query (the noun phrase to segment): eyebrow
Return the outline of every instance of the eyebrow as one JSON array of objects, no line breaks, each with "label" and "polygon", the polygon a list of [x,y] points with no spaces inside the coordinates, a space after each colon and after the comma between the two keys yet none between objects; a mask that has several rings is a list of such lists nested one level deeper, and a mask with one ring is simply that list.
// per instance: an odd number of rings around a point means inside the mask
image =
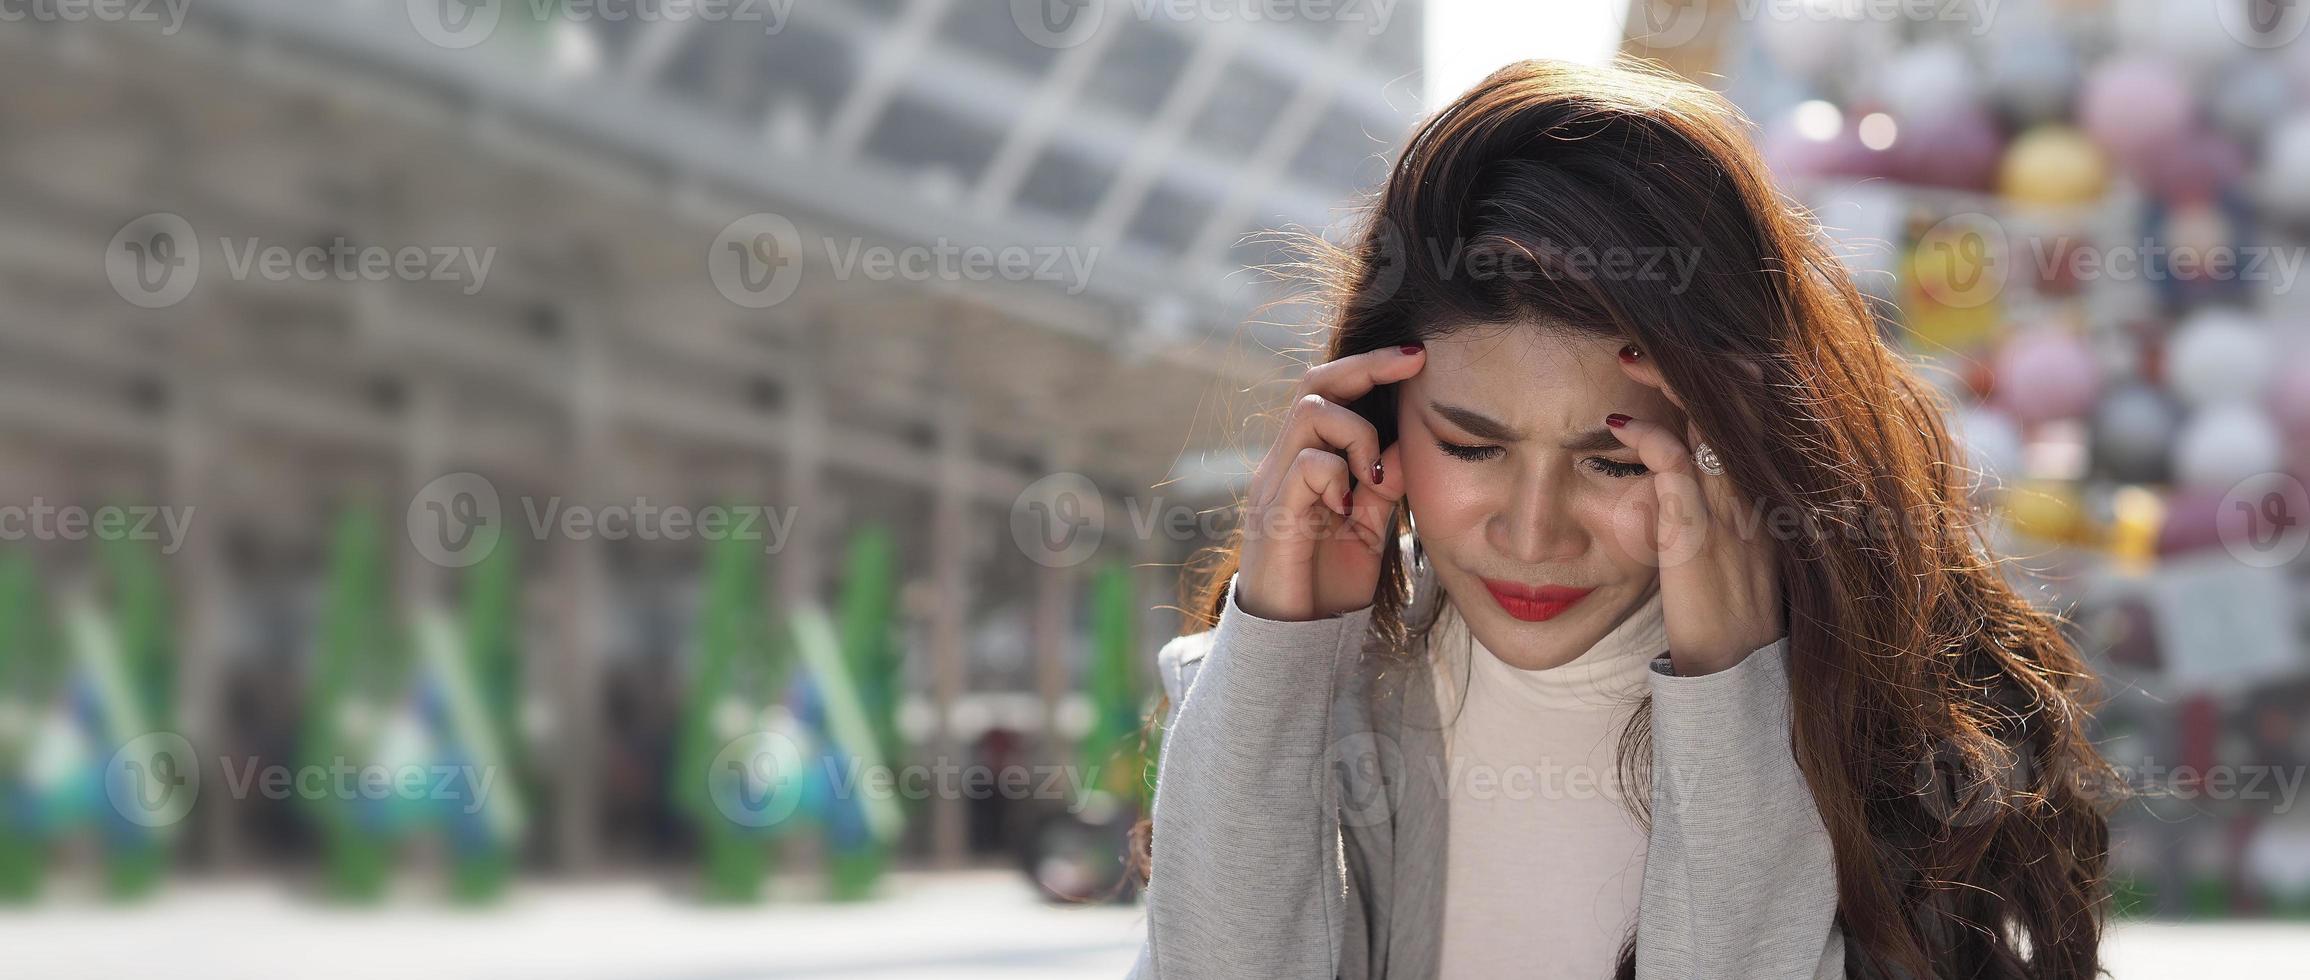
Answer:
[{"label": "eyebrow", "polygon": [[[1499,441],[1516,441],[1521,435],[1507,424],[1470,409],[1429,401],[1430,409],[1473,437]],[[1576,434],[1560,444],[1568,452],[1610,452],[1629,448],[1606,428],[1599,426]]]}]

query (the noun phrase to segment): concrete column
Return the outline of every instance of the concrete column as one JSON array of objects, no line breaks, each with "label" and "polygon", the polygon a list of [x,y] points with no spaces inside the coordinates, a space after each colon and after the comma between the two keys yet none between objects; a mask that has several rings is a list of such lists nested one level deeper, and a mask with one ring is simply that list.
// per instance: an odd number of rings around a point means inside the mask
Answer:
[{"label": "concrete column", "polygon": [[[558,784],[551,815],[556,861],[565,873],[584,873],[597,867],[601,858],[600,819],[604,806],[599,770],[604,757],[601,735],[602,673],[609,630],[610,583],[601,541],[554,541],[548,545],[555,553],[560,602],[554,617],[560,635],[553,649],[534,659],[533,667],[551,688],[550,696],[557,709],[551,735],[552,756],[540,761]],[[565,309],[575,356],[567,398],[572,440],[568,492],[572,500],[596,507],[606,498],[613,460],[613,334],[620,309],[608,296],[583,296]]]},{"label": "concrete column", "polygon": [[[970,421],[959,401],[940,412],[937,436],[937,481],[934,487],[932,559],[936,598],[931,634],[933,701],[939,723],[932,740],[932,764],[952,766],[964,764],[966,751],[953,722],[954,709],[965,691],[971,558],[970,490],[966,484],[970,468]],[[931,849],[936,866],[957,867],[967,858],[967,802],[957,794],[941,792],[932,799]]]},{"label": "concrete column", "polygon": [[[1036,602],[1031,627],[1037,691],[1042,703],[1043,729],[1039,754],[1046,760],[1057,761],[1071,757],[1072,744],[1059,733],[1059,709],[1071,687],[1075,666],[1082,660],[1082,652],[1074,642],[1074,623],[1081,578],[1074,567],[1038,565]],[[1052,440],[1046,475],[1068,472],[1078,464],[1077,441],[1072,433],[1061,433]]]}]

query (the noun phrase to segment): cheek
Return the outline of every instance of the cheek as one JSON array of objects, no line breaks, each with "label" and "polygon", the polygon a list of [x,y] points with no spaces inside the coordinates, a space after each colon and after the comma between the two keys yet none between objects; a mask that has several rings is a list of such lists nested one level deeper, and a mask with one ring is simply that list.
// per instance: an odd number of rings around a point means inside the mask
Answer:
[{"label": "cheek", "polygon": [[1453,540],[1480,527],[1490,509],[1491,492],[1481,474],[1483,467],[1444,456],[1424,434],[1408,433],[1402,442],[1401,460],[1412,514],[1420,529],[1423,541],[1432,546]]}]

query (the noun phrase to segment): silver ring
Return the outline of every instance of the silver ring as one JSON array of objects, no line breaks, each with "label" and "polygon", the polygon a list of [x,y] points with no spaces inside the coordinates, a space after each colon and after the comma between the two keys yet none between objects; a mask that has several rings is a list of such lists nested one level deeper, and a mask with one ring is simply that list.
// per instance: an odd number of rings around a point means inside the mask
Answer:
[{"label": "silver ring", "polygon": [[1693,459],[1696,465],[1705,473],[1711,475],[1721,475],[1725,470],[1716,451],[1705,442],[1700,444],[1693,454]]}]

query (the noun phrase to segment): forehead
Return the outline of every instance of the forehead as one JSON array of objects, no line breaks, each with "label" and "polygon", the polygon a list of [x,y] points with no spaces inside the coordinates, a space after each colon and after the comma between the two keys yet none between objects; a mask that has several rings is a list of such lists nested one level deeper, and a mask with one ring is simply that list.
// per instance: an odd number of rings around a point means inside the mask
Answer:
[{"label": "forehead", "polygon": [[1428,358],[1422,372],[1407,383],[1407,390],[1417,398],[1473,409],[1517,425],[1562,428],[1593,426],[1605,412],[1647,410],[1656,416],[1667,403],[1658,392],[1632,379],[1619,367],[1617,352],[1624,342],[1617,337],[1533,324],[1464,326],[1427,342]]}]

